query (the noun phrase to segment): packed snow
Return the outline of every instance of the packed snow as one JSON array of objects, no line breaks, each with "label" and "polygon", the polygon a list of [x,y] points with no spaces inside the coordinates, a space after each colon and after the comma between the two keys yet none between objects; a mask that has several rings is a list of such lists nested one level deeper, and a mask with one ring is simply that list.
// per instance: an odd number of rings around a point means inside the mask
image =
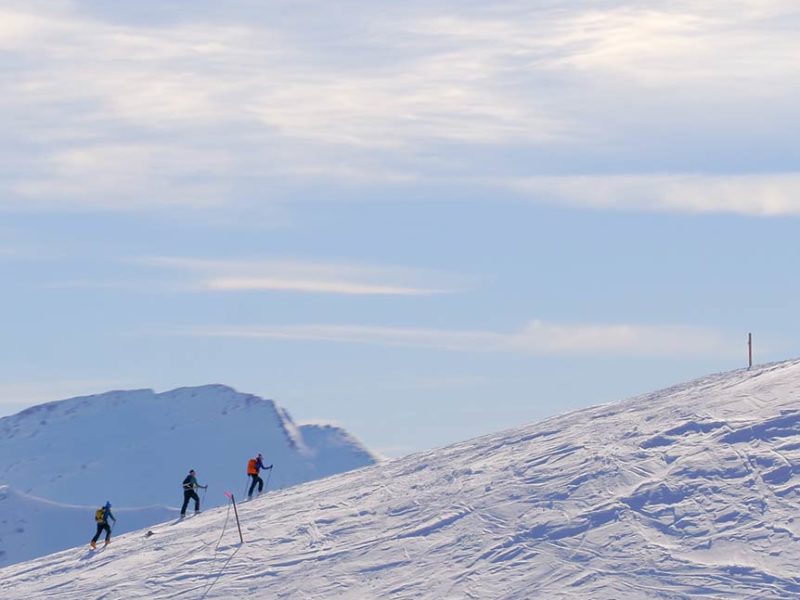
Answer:
[{"label": "packed snow", "polygon": [[224,504],[223,490],[232,489],[241,495],[247,483],[246,467],[248,459],[261,452],[266,462],[277,465],[269,474],[269,489],[278,489],[375,463],[376,458],[341,428],[321,425],[296,425],[285,411],[269,401],[219,384],[155,393],[151,390],[119,391],[49,403],[0,419],[0,485],[6,486],[0,498],[0,566],[81,544],[87,532],[78,533],[76,525],[93,527],[94,508],[110,500],[121,517],[116,530],[121,533],[156,523],[176,513],[183,500],[181,482],[191,468],[197,470],[199,482],[209,486],[207,495],[200,491],[204,508]]},{"label": "packed snow", "polygon": [[[19,493],[8,486],[0,486],[0,566],[28,560],[42,555],[44,549],[58,550],[74,546],[77,541],[88,540],[94,533],[94,511],[105,502],[95,506],[84,506],[66,505]],[[169,518],[175,514],[175,509],[154,506],[131,509],[112,507],[112,513],[119,521],[114,527],[116,534],[136,530]]]},{"label": "packed snow", "polygon": [[101,553],[80,547],[0,570],[0,597],[7,599],[255,598],[436,599],[645,599],[649,598],[782,599],[800,596],[797,508],[800,462],[800,361],[717,375],[630,400],[563,415],[535,424],[266,494],[239,507],[244,541],[241,545],[230,504],[176,524],[168,523],[119,537]]}]

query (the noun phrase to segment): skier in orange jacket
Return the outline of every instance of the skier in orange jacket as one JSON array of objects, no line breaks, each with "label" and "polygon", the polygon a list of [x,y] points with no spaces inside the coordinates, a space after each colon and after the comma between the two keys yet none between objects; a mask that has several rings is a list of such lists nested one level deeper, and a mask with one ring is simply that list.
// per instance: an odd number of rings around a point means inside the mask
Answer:
[{"label": "skier in orange jacket", "polygon": [[247,472],[248,476],[252,478],[252,482],[249,489],[248,498],[251,498],[255,489],[256,485],[258,485],[258,491],[260,494],[263,490],[264,483],[262,478],[260,477],[259,473],[261,469],[267,470],[273,468],[273,465],[265,466],[263,462],[263,458],[261,453],[259,453],[256,458],[253,458],[248,461]]}]

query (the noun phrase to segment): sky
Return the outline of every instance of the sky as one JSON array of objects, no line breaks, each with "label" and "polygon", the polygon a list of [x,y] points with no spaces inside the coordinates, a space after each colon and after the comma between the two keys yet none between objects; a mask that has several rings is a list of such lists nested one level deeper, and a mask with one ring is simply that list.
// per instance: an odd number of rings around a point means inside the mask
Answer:
[{"label": "sky", "polygon": [[800,8],[794,0],[615,1],[365,1],[143,0],[138,2],[2,0],[0,4],[0,336],[0,416],[40,402],[117,389],[177,387],[219,382],[275,400],[299,422],[335,422],[385,456],[398,456],[747,365],[747,333],[753,332],[755,363],[800,357],[797,262],[800,217]]}]

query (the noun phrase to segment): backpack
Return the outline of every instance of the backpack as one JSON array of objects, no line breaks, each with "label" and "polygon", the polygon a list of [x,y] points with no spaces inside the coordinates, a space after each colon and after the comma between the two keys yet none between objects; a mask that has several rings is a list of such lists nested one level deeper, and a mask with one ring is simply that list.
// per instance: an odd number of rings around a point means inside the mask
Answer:
[{"label": "backpack", "polygon": [[248,460],[247,471],[248,475],[253,474],[257,475],[258,473],[257,464],[257,460],[255,458]]},{"label": "backpack", "polygon": [[106,508],[102,507],[96,510],[95,515],[95,519],[96,523],[103,523],[105,520],[105,509]]}]

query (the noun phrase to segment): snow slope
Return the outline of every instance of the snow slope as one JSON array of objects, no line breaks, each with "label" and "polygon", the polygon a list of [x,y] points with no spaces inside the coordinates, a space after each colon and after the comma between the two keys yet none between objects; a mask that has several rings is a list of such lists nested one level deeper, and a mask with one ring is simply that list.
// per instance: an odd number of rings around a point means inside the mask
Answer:
[{"label": "snow slope", "polygon": [[800,597],[800,523],[795,522],[800,496],[800,360],[746,371],[717,375],[619,403],[592,408],[512,430],[271,493],[240,507],[245,543],[240,546],[229,508],[220,508],[176,525],[163,524],[147,538],[142,531],[123,536],[100,555],[78,548],[0,570],[0,597],[7,599],[237,598],[456,599],[645,599],[649,598],[778,599]]},{"label": "snow slope", "polygon": [[[91,528],[93,507],[110,500],[116,508],[171,506],[174,515],[182,501],[181,483],[190,468],[197,469],[199,482],[209,485],[209,494],[202,499],[205,508],[226,502],[221,492],[230,489],[241,495],[247,482],[246,461],[261,451],[267,463],[275,463],[268,486],[272,490],[375,463],[375,457],[342,429],[329,426],[295,425],[287,413],[272,402],[218,384],[156,394],[150,390],[120,391],[44,404],[0,420],[0,484],[18,492],[15,502],[2,502],[3,518],[8,524],[28,521],[28,525],[14,525],[9,533],[0,528],[0,566],[9,564],[14,556],[27,558],[48,553],[83,542],[87,520]],[[28,495],[52,501],[52,511],[47,513],[48,529],[59,533],[51,537],[36,537],[37,543],[26,541],[26,552],[18,552],[19,537],[11,534],[19,527],[32,532]],[[120,531],[164,520],[164,511],[146,512],[151,520],[120,520]],[[90,512],[78,515],[63,505],[90,506]]]},{"label": "snow slope", "polygon": [[[81,506],[65,505],[19,493],[6,486],[0,486],[0,565],[12,564],[40,556],[46,547],[54,551],[74,546],[77,541],[88,542],[95,533],[94,512],[104,501],[95,506]],[[117,519],[112,538],[119,534],[136,530],[169,518],[174,515],[174,509],[155,506],[137,509],[118,509],[112,506],[112,513]]]}]

